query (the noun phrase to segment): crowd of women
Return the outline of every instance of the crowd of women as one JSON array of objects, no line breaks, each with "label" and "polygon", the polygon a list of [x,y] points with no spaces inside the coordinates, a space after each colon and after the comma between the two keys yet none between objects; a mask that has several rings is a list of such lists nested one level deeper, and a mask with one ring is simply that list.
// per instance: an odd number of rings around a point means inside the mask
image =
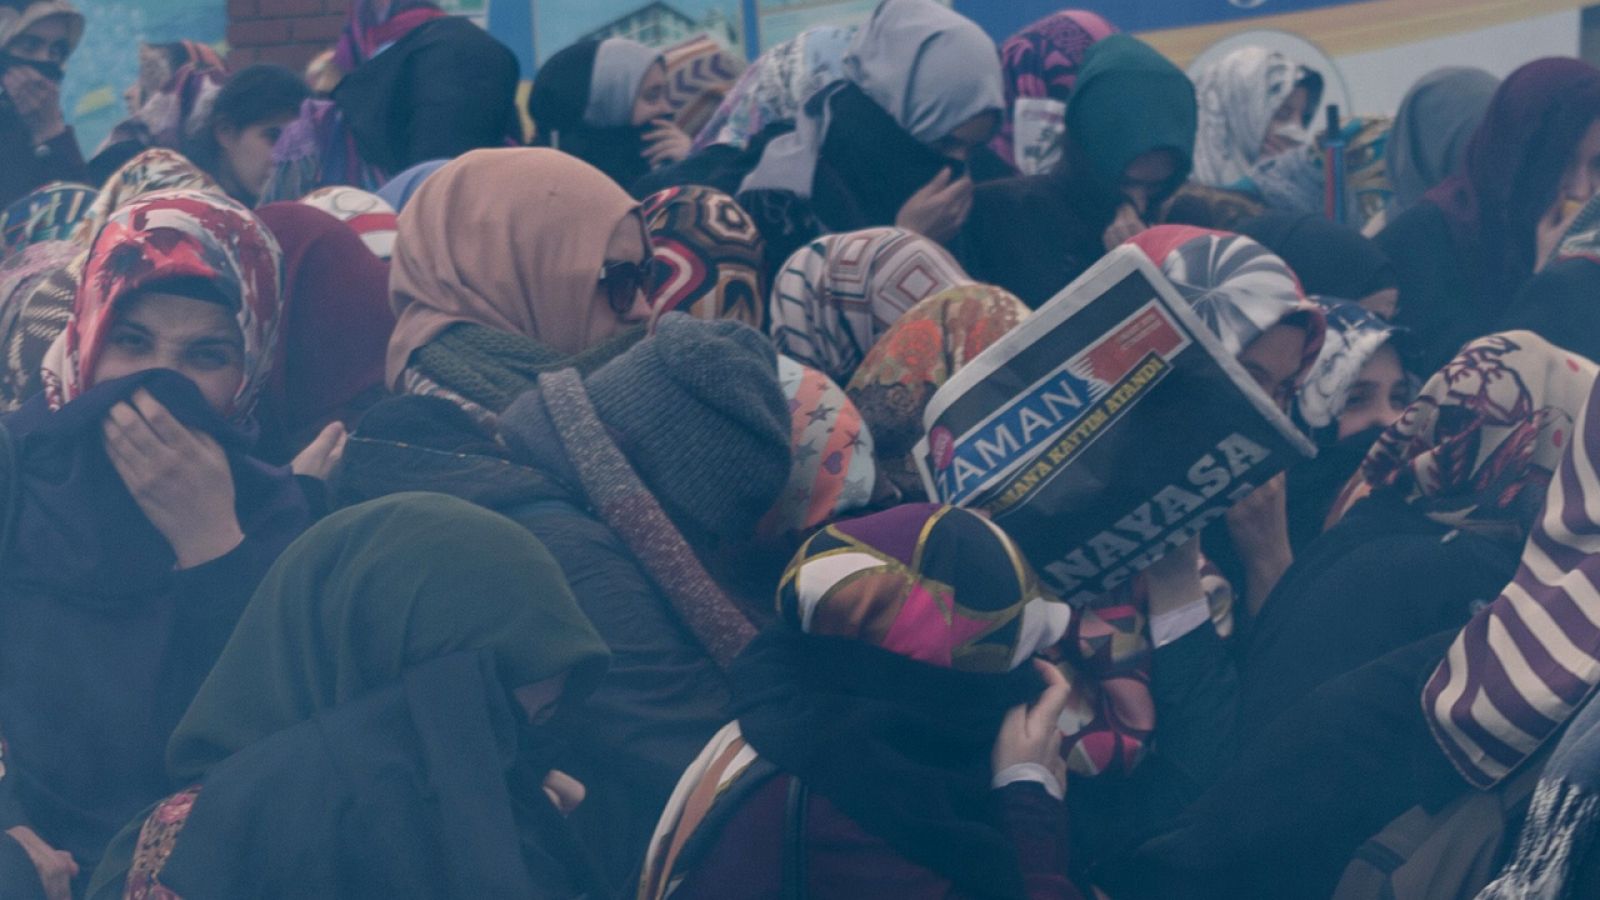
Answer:
[{"label": "crowd of women", "polygon": [[[1191,76],[1098,14],[1063,10],[1001,43],[935,0],[883,0],[859,29],[814,28],[744,64],[705,38],[660,52],[621,38],[580,42],[545,61],[520,109],[515,55],[479,28],[424,0],[353,0],[341,39],[303,74],[264,64],[236,70],[194,41],[141,47],[126,118],[87,159],[61,112],[60,84],[85,22],[66,0],[0,0],[0,894],[7,898],[408,897],[1562,898],[1600,894],[1600,393],[1600,69],[1572,58],[1538,59],[1500,80],[1473,68],[1440,69],[1416,83],[1394,117],[1346,123],[1348,203],[1325,210],[1318,127],[1324,76],[1272,50],[1242,47]],[[1320,447],[1122,587],[1079,606],[1060,601],[999,524],[928,495],[913,455],[933,393],[1110,251],[1142,252],[1261,390]]]}]

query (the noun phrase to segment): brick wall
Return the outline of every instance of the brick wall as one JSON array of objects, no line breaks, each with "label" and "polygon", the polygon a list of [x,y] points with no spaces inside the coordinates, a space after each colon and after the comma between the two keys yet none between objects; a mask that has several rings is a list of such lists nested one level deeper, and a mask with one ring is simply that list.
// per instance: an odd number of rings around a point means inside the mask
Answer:
[{"label": "brick wall", "polygon": [[347,0],[227,0],[228,20],[227,40],[230,46],[229,63],[233,68],[258,62],[278,63],[299,72],[315,55],[331,46],[336,41],[345,19]]}]

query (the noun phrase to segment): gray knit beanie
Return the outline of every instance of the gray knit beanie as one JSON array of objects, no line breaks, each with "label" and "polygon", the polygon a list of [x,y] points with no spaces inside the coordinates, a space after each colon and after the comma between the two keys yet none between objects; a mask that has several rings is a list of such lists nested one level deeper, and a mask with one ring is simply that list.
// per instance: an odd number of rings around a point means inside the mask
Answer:
[{"label": "gray knit beanie", "polygon": [[660,319],[656,333],[593,373],[583,383],[599,418],[612,432],[620,449],[675,523],[719,537],[749,536],[788,482],[791,464],[790,413],[777,376],[775,349],[764,335],[736,321],[701,321],[682,313],[671,313]]}]

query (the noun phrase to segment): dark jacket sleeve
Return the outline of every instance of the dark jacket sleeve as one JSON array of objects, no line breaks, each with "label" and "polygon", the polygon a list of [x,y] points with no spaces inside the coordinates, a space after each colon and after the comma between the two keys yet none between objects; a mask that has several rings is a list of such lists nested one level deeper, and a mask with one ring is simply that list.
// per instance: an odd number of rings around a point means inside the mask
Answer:
[{"label": "dark jacket sleeve", "polygon": [[69,127],[60,135],[41,146],[35,146],[28,129],[4,95],[0,93],[0,208],[7,206],[50,181],[83,181],[86,176],[86,168],[73,130]]},{"label": "dark jacket sleeve", "polygon": [[790,256],[813,240],[825,233],[825,229],[807,200],[789,191],[764,189],[743,192],[738,195],[738,201],[755,222],[765,242],[765,260],[769,284],[773,282]]}]

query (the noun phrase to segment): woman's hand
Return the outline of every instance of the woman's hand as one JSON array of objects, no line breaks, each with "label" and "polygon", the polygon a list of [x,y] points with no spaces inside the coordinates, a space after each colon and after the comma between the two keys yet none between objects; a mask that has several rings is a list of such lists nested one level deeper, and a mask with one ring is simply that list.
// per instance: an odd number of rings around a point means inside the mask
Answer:
[{"label": "woman's hand", "polygon": [[974,185],[969,176],[954,178],[951,169],[945,168],[903,203],[897,214],[895,225],[921,235],[941,244],[949,242],[960,230],[972,209]]},{"label": "woman's hand", "polygon": [[1064,790],[1067,777],[1067,764],[1061,753],[1063,738],[1058,722],[1072,694],[1069,683],[1060,669],[1041,659],[1033,659],[1033,665],[1047,686],[1035,703],[1018,705],[1007,712],[994,745],[991,758],[992,772],[997,777],[1014,767],[1027,765],[1040,766],[1056,778],[1059,787]]},{"label": "woman's hand", "polygon": [[1281,473],[1232,506],[1226,514],[1226,521],[1236,549],[1247,570],[1246,599],[1252,614],[1259,612],[1267,597],[1292,562],[1292,552],[1289,541],[1286,504],[1286,475]]},{"label": "woman's hand", "polygon": [[586,787],[575,778],[559,770],[552,769],[547,774],[542,784],[543,791],[560,813],[565,816],[570,816],[582,803],[586,796]]},{"label": "woman's hand", "polygon": [[1118,208],[1116,216],[1103,234],[1104,246],[1108,252],[1123,244],[1127,240],[1145,230],[1147,226],[1131,204],[1125,203]]},{"label": "woman's hand", "polygon": [[79,873],[79,866],[69,853],[52,848],[28,826],[15,826],[6,832],[24,849],[38,872],[47,900],[72,900],[71,882]]},{"label": "woman's hand", "polygon": [[327,481],[340,462],[348,439],[348,433],[343,423],[335,421],[324,428],[315,440],[297,455],[291,465],[292,473]]},{"label": "woman's hand", "polygon": [[191,568],[228,554],[244,539],[235,509],[235,492],[227,457],[213,437],[185,427],[145,389],[140,388],[129,401],[115,405],[103,425],[105,448],[113,465],[151,524],[167,539],[177,557],[179,569]]},{"label": "woman's hand", "polygon": [[670,121],[664,119],[655,121],[652,128],[642,136],[646,146],[642,154],[645,159],[654,169],[682,161],[689,156],[692,148],[692,139],[683,131]]},{"label": "woman's hand", "polygon": [[67,129],[61,107],[60,86],[27,65],[13,65],[5,71],[0,83],[11,98],[20,117],[30,130],[33,143],[38,146],[60,135]]}]

